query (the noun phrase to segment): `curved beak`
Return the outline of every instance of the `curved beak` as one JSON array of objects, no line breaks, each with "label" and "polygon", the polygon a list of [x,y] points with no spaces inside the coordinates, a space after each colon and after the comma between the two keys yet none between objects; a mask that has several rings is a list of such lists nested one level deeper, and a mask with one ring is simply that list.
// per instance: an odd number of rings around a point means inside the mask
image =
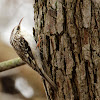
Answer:
[{"label": "curved beak", "polygon": [[17,27],[17,30],[20,30],[20,26],[23,19],[24,18],[22,18],[19,23]]},{"label": "curved beak", "polygon": [[20,26],[22,21],[24,17],[20,20],[18,27],[19,26]]}]

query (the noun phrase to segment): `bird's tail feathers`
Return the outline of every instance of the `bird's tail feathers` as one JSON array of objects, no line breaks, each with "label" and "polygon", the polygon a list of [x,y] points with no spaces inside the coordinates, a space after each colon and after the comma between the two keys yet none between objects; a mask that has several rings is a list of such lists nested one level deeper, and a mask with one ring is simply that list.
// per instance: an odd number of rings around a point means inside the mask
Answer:
[{"label": "bird's tail feathers", "polygon": [[42,69],[41,71],[42,75],[41,75],[52,87],[57,90],[57,86],[56,85],[49,77]]},{"label": "bird's tail feathers", "polygon": [[[32,61],[31,65],[33,69],[37,71],[48,83],[55,89],[57,90],[57,86],[56,85],[49,77],[44,71],[42,67],[43,66],[39,67],[39,64],[37,64],[35,60],[32,60]],[[36,67],[37,65],[38,67]]]}]

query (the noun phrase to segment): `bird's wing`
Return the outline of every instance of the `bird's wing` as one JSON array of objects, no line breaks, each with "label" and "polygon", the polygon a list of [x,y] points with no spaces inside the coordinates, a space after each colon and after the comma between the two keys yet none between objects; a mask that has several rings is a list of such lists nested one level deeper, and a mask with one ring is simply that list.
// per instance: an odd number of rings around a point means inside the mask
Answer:
[{"label": "bird's wing", "polygon": [[27,41],[21,36],[20,39],[20,49],[24,52],[26,52],[24,53],[29,55],[30,58],[31,56],[32,61],[34,59],[31,49]]},{"label": "bird's wing", "polygon": [[21,52],[23,52],[26,57],[27,55],[27,58],[31,57],[32,61],[34,58],[32,54],[32,52],[30,46],[29,46],[27,41],[21,36],[20,39],[19,45]]},{"label": "bird's wing", "polygon": [[22,38],[24,37],[20,35],[16,35],[14,38],[12,45],[17,53],[21,59],[27,63],[35,70],[36,70],[36,65],[34,57],[32,53],[32,51],[28,43],[25,39],[26,38]]}]

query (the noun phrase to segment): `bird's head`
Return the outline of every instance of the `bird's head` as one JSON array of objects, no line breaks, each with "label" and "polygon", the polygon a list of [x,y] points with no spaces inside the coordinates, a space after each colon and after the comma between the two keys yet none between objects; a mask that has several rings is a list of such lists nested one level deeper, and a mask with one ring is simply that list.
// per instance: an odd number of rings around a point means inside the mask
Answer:
[{"label": "bird's head", "polygon": [[21,30],[21,23],[23,19],[24,18],[22,18],[17,26],[14,27],[11,33],[10,40],[10,44],[12,42],[15,35],[15,34],[19,34]]},{"label": "bird's head", "polygon": [[21,30],[21,23],[23,19],[24,18],[22,18],[17,26],[13,27],[15,28],[13,29],[11,34],[19,33]]}]

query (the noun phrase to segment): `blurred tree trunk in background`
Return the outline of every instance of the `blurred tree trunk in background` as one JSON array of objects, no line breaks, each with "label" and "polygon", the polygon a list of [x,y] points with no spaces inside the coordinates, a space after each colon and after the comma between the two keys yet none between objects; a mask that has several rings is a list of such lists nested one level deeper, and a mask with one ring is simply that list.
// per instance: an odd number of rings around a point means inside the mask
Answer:
[{"label": "blurred tree trunk in background", "polygon": [[55,91],[50,87],[48,83],[46,83],[47,87],[47,91],[46,89],[47,95],[49,100],[99,100],[100,98],[100,40],[100,1],[98,0],[34,0],[34,16],[36,33],[35,36],[37,41],[37,38],[38,34],[42,37],[41,50],[41,56],[43,61],[46,66],[45,65],[45,70],[50,78],[56,83],[58,89],[59,90]]}]

